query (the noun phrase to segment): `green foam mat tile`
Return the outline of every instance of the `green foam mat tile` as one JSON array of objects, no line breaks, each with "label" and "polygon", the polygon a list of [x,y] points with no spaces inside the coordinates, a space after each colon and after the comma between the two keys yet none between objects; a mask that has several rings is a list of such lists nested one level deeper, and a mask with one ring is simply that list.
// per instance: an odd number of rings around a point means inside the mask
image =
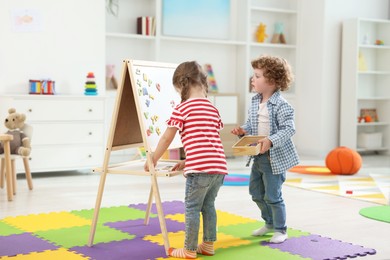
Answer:
[{"label": "green foam mat tile", "polygon": [[[129,220],[133,220],[145,218],[146,212],[141,210],[136,209],[125,206],[118,206],[116,207],[101,208],[99,212],[98,222],[101,223],[121,221]],[[94,208],[89,210],[77,210],[71,211],[72,214],[88,219],[92,220],[94,211]],[[157,214],[150,214],[150,217],[157,217]]]},{"label": "green foam mat tile", "polygon": [[21,234],[25,232],[10,225],[2,221],[0,221],[0,236],[7,236],[13,234]]},{"label": "green foam mat tile", "polygon": [[[69,248],[77,246],[83,246],[87,245],[88,240],[91,228],[88,224],[87,226],[76,227],[60,229],[34,232],[34,235],[53,243],[58,246]],[[130,235],[108,227],[98,223],[95,234],[94,244],[111,242],[113,241],[128,240],[133,239],[136,235]]]}]

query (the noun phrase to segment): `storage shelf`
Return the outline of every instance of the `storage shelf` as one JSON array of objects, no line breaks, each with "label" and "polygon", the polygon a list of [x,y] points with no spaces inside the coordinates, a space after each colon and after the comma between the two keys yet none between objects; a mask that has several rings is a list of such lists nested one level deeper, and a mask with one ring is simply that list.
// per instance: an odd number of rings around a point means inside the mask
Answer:
[{"label": "storage shelf", "polygon": [[378,126],[386,126],[390,124],[387,122],[371,122],[369,123],[358,123],[357,126],[362,127]]},{"label": "storage shelf", "polygon": [[390,75],[390,71],[380,71],[372,70],[370,71],[359,71],[357,72],[361,75]]},{"label": "storage shelf", "polygon": [[[340,121],[340,145],[345,146],[361,151],[378,151],[389,153],[390,139],[390,113],[387,112],[390,110],[390,69],[389,65],[390,49],[390,22],[387,20],[352,18],[343,21],[342,40],[342,59],[341,92]],[[379,147],[373,148],[361,148],[365,146],[360,143],[359,135],[366,132],[381,135],[381,143],[368,143]],[[359,123],[357,119],[360,115],[359,111],[365,108],[375,110],[381,121],[377,122],[363,122]],[[372,43],[378,38],[384,41],[387,45],[376,45]],[[363,60],[368,70],[360,71],[359,66]],[[370,36],[370,44],[362,44],[364,40]],[[359,53],[363,54],[364,60],[359,57]]]},{"label": "storage shelf", "polygon": [[266,43],[251,43],[250,45],[251,47],[255,47],[272,48],[276,48],[291,49],[295,49],[296,47],[296,45],[286,44],[282,44]]},{"label": "storage shelf", "polygon": [[255,7],[252,7],[251,10],[253,11],[268,12],[275,13],[290,14],[294,15],[297,14],[297,11],[293,10],[286,9],[272,8]]},{"label": "storage shelf", "polygon": [[146,40],[155,40],[156,38],[155,36],[151,36],[151,35],[148,36],[136,34],[122,33],[106,33],[106,37],[120,38],[129,39]]},{"label": "storage shelf", "polygon": [[165,36],[161,36],[161,40],[170,41],[189,42],[197,43],[212,44],[231,45],[238,45],[244,46],[247,44],[243,41],[225,40],[206,39],[196,38],[191,38],[175,37]]},{"label": "storage shelf", "polygon": [[365,97],[363,98],[358,98],[358,101],[390,101],[390,97]]},{"label": "storage shelf", "polygon": [[388,151],[389,149],[388,147],[384,147],[370,148],[359,148],[359,146],[356,150],[358,151],[356,152],[372,152],[379,151],[377,152],[382,151]]},{"label": "storage shelf", "polygon": [[359,48],[373,49],[377,49],[390,50],[390,46],[388,45],[377,45],[365,44],[361,44],[360,43]]}]

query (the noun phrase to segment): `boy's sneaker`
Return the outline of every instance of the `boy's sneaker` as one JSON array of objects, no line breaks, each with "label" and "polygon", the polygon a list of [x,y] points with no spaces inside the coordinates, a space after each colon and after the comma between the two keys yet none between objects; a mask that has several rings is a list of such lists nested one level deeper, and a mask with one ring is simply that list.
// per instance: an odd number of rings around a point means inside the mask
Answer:
[{"label": "boy's sneaker", "polygon": [[261,228],[253,231],[252,234],[254,236],[262,236],[268,233],[273,232],[273,229],[268,228],[265,226],[264,226]]},{"label": "boy's sneaker", "polygon": [[271,239],[270,238],[270,243],[281,243],[285,241],[288,237],[287,233],[275,232]]}]

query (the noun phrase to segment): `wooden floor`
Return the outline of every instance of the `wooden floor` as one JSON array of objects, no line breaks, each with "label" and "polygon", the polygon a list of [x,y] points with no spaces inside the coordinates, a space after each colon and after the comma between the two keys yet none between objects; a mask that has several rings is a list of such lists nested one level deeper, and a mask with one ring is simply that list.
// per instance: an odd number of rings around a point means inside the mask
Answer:
[{"label": "wooden floor", "polygon": [[[359,210],[366,207],[379,205],[371,203],[348,198],[284,186],[283,193],[287,208],[287,223],[289,227],[362,246],[378,250],[376,255],[363,257],[365,259],[390,259],[390,224],[368,219],[359,215]],[[29,191],[23,175],[18,175],[18,190],[13,202],[7,202],[5,189],[0,190],[0,219],[5,217],[38,213],[79,209],[88,209],[94,207],[100,176],[88,171],[74,171],[70,172],[33,173],[34,191]],[[146,176],[114,175],[108,175],[103,196],[102,206],[111,206],[126,205],[132,203],[147,203],[150,186],[150,178]],[[217,209],[256,219],[260,218],[259,211],[248,195],[248,186],[222,186],[216,203]],[[184,200],[184,177],[178,176],[170,178],[159,178],[160,193],[163,201],[178,200]],[[363,169],[368,170],[372,167],[388,167],[390,175],[390,156],[364,156],[363,161]],[[229,159],[229,170],[233,173],[242,173],[246,171],[244,158]],[[324,164],[321,160],[304,159],[301,164]]]}]

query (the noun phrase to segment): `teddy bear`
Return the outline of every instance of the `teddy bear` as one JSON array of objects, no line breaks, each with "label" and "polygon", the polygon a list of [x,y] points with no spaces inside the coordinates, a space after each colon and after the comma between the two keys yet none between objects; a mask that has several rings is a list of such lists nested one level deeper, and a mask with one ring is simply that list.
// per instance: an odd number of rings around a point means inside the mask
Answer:
[{"label": "teddy bear", "polygon": [[[15,108],[11,108],[8,110],[9,116],[5,119],[4,123],[5,127],[9,130],[4,134],[8,134],[13,136],[13,140],[10,142],[11,154],[17,154],[22,156],[26,156],[30,155],[31,149],[30,143],[30,139],[25,135],[21,129],[23,129],[26,118],[25,114],[17,113]],[[0,144],[0,154],[4,153],[4,148],[2,144]]]},{"label": "teddy bear", "polygon": [[259,24],[261,25],[259,25],[256,33],[257,41],[257,42],[262,43],[263,43],[268,36],[266,33],[266,25],[262,23]]}]

